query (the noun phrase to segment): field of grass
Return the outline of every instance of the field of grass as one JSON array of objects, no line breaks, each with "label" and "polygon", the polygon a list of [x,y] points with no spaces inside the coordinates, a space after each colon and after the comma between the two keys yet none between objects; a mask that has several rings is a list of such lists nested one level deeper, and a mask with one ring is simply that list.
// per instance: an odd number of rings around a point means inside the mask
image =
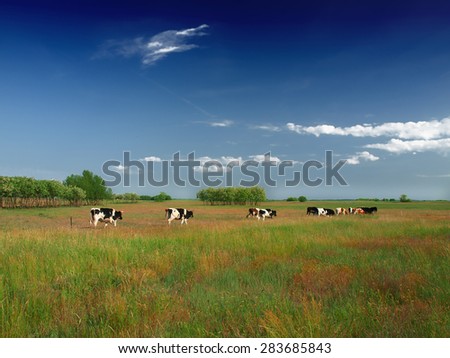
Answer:
[{"label": "field of grass", "polygon": [[[259,206],[278,210],[277,218],[258,221],[253,218],[245,219],[248,207],[232,206],[208,206],[196,201],[172,201],[164,203],[146,203],[114,205],[126,213],[117,226],[89,228],[89,207],[0,210],[0,337],[450,337],[450,267],[449,262],[450,226],[450,202],[373,203],[353,202],[271,202]],[[306,217],[306,206],[324,207],[379,206],[376,216]],[[166,206],[192,208],[195,217],[182,226],[176,221],[169,227],[164,219],[164,210]]]}]

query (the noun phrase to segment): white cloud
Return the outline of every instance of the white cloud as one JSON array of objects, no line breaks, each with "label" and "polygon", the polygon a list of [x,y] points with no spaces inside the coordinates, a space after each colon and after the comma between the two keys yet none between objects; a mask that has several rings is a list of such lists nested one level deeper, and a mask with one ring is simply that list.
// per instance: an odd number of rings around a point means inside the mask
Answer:
[{"label": "white cloud", "polygon": [[[200,166],[198,166],[194,167],[194,170],[198,172],[206,171],[211,172],[221,173],[225,171],[227,169],[225,164],[219,159],[212,158],[208,156],[205,156],[197,158],[194,159],[200,162]],[[208,164],[208,166],[204,165]]]},{"label": "white cloud", "polygon": [[372,154],[367,151],[362,151],[364,152],[359,152],[352,156],[347,159],[346,158],[346,163],[350,165],[356,165],[361,163],[361,161],[376,161],[380,159],[380,158]]},{"label": "white cloud", "polygon": [[337,127],[333,125],[323,124],[315,126],[304,126],[292,123],[286,123],[287,130],[293,131],[299,134],[311,134],[316,136],[325,135],[353,136],[356,137],[377,137],[384,136],[405,139],[422,139],[426,140],[442,138],[450,136],[450,118],[445,118],[441,120],[436,120],[412,122],[389,122],[378,125],[372,124],[359,124],[348,127]]},{"label": "white cloud", "polygon": [[230,163],[228,162],[233,162],[238,161],[236,162],[242,163],[243,160],[242,157],[223,156],[222,155],[221,160],[222,162],[226,164]]},{"label": "white cloud", "polygon": [[179,30],[170,30],[159,33],[146,40],[142,36],[131,40],[118,41],[116,40],[110,40],[104,43],[99,50],[92,58],[99,58],[111,56],[120,56],[124,57],[141,56],[142,65],[151,65],[171,54],[171,53],[184,52],[198,47],[198,45],[188,42],[191,37],[207,35],[204,31],[210,26],[204,24],[194,28]]},{"label": "white cloud", "polygon": [[281,127],[269,124],[265,124],[267,125],[254,125],[250,126],[251,129],[255,129],[268,131],[273,132],[279,132],[283,129]]},{"label": "white cloud", "polygon": [[199,34],[201,30],[209,27],[208,25],[204,24],[196,28],[187,29],[179,31],[176,32],[176,35],[179,36],[194,36]]},{"label": "white cloud", "polygon": [[118,166],[111,166],[111,169],[112,167],[115,171],[119,172],[123,172],[129,167],[122,166],[124,165],[119,164]]},{"label": "white cloud", "polygon": [[258,162],[262,162],[266,160],[266,156],[267,158],[267,159],[276,163],[277,164],[278,164],[282,161],[277,157],[275,157],[270,155],[270,158],[269,156],[264,154],[259,154],[261,155],[253,155],[249,156],[250,159]]},{"label": "white cloud", "polygon": [[153,156],[146,156],[148,157],[144,157],[143,161],[150,162],[160,162],[163,160],[159,157]]},{"label": "white cloud", "polygon": [[207,123],[207,124],[213,127],[229,127],[233,125],[235,123],[231,120],[222,120],[224,121],[208,122]]},{"label": "white cloud", "polygon": [[400,153],[418,152],[433,151],[437,152],[446,153],[450,152],[450,138],[437,139],[431,140],[419,140],[403,141],[403,140],[395,138],[386,143],[381,143],[369,144],[364,147],[369,148],[384,150],[393,153],[402,154]]}]

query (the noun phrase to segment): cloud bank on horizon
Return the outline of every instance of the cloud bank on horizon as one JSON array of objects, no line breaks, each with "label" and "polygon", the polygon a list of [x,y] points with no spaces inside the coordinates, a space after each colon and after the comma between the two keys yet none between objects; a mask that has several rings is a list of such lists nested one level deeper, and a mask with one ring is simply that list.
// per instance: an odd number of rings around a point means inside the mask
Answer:
[{"label": "cloud bank on horizon", "polygon": [[[436,120],[411,122],[389,122],[377,125],[373,124],[359,124],[347,127],[337,127],[333,125],[325,124],[314,126],[307,126],[291,123],[286,123],[286,128],[290,131],[303,135],[310,134],[318,137],[322,135],[339,136],[368,137],[372,138],[379,137],[389,137],[393,138],[386,143],[373,143],[363,146],[366,148],[378,149],[397,154],[432,151],[443,154],[450,152],[450,118],[445,118],[441,120]],[[356,164],[355,157],[349,158],[349,164]],[[369,160],[377,160],[365,154],[360,158],[366,158]]]}]

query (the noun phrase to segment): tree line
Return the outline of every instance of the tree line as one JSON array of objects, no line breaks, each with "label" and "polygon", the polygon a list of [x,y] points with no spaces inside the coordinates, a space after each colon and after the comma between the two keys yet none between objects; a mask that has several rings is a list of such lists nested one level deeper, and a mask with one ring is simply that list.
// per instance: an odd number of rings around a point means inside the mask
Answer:
[{"label": "tree line", "polygon": [[91,204],[97,203],[101,200],[112,198],[112,193],[111,189],[106,187],[103,179],[89,171],[85,170],[81,175],[72,175],[68,177],[62,182],[55,180],[40,180],[28,177],[12,177],[0,176],[0,207],[5,208],[38,207],[73,206],[79,206],[86,203]]},{"label": "tree line", "polygon": [[208,188],[200,190],[197,194],[197,198],[205,203],[212,205],[256,205],[261,202],[266,201],[266,194],[264,189],[260,187],[242,188],[244,187],[225,187],[223,188]]}]

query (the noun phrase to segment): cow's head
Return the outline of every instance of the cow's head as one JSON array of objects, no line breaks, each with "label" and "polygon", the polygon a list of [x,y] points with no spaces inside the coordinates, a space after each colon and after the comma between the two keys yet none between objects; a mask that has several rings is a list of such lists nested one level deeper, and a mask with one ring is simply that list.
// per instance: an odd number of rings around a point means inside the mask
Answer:
[{"label": "cow's head", "polygon": [[185,218],[187,219],[192,218],[194,217],[193,212],[194,211],[186,211],[186,213]]},{"label": "cow's head", "polygon": [[277,216],[277,214],[276,210],[272,210],[270,214],[272,216]]},{"label": "cow's head", "polygon": [[123,211],[115,211],[113,218],[115,220],[120,220],[124,219],[122,217]]}]

